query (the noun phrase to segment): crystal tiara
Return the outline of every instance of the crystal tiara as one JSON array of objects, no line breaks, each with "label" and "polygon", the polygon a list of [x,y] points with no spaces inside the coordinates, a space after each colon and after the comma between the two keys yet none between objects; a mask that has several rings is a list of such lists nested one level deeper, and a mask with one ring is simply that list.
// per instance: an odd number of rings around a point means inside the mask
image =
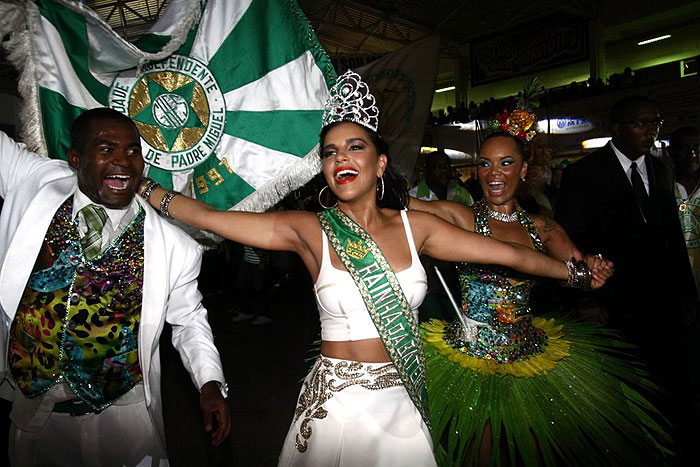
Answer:
[{"label": "crystal tiara", "polygon": [[370,92],[368,85],[361,80],[361,75],[349,70],[341,76],[329,91],[329,97],[325,104],[322,120],[322,126],[324,127],[334,122],[343,121],[348,121],[356,123],[376,132],[379,124],[379,111],[374,97]]}]

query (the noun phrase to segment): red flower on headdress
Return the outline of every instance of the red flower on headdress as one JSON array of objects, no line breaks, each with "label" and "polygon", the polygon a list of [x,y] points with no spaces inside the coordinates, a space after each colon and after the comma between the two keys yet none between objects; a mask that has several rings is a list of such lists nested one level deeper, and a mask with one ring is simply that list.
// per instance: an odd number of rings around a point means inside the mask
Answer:
[{"label": "red flower on headdress", "polygon": [[[505,109],[504,109],[502,114],[497,114],[495,118],[501,125],[502,129],[507,130],[507,125],[509,117],[509,112]],[[503,125],[506,125],[506,128],[503,128]]]}]

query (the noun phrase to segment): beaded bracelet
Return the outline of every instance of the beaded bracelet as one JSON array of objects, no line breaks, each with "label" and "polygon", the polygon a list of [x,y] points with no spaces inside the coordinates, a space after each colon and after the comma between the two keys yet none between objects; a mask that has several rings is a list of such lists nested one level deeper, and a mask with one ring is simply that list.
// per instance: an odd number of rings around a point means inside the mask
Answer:
[{"label": "beaded bracelet", "polygon": [[170,190],[165,194],[160,203],[160,213],[169,219],[174,219],[169,213],[168,208],[171,201],[178,193],[174,191]]},{"label": "beaded bracelet", "polygon": [[161,186],[156,182],[149,178],[144,178],[141,182],[137,191],[140,196],[146,200],[148,200],[154,190]]}]

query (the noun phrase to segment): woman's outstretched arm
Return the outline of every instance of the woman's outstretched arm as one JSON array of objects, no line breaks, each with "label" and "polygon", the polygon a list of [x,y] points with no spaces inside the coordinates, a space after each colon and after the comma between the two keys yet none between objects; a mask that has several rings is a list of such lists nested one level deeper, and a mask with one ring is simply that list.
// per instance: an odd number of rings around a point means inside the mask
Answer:
[{"label": "woman's outstretched arm", "polygon": [[[177,193],[168,203],[167,210],[171,217],[199,229],[210,231],[230,240],[251,246],[268,250],[282,250],[299,252],[308,247],[308,242],[311,237],[318,229],[318,222],[312,213],[299,211],[285,212],[255,213],[239,211],[221,211],[197,200]],[[157,210],[161,210],[161,202],[169,191],[157,186],[150,195],[147,201]]]},{"label": "woman's outstretched arm", "polygon": [[409,197],[409,210],[415,210],[429,213],[439,217],[444,220],[464,229],[474,231],[474,214],[472,208],[457,202],[453,201],[438,200],[434,201],[424,201],[413,197]]},{"label": "woman's outstretched arm", "polygon": [[[421,253],[440,259],[451,261],[460,261],[484,264],[499,264],[529,274],[563,280],[568,279],[569,273],[567,265],[563,262],[540,253],[530,248],[517,244],[503,242],[459,228],[430,214],[419,212],[411,212],[411,224]],[[598,287],[603,284],[594,279],[593,286]]]}]

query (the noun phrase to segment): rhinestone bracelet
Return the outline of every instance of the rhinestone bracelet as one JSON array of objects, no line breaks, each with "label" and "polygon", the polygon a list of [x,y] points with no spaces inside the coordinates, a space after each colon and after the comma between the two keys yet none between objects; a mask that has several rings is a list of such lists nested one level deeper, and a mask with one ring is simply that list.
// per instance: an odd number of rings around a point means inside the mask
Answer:
[{"label": "rhinestone bracelet", "polygon": [[565,281],[561,281],[562,285],[569,287],[583,289],[590,289],[591,279],[591,273],[587,263],[584,261],[577,261],[573,258],[565,262],[568,272],[568,279]]},{"label": "rhinestone bracelet", "polygon": [[170,190],[165,194],[160,203],[160,213],[169,219],[174,219],[169,213],[168,209],[171,201],[178,193],[174,191]]},{"label": "rhinestone bracelet", "polygon": [[565,261],[567,268],[568,275],[567,280],[561,280],[560,283],[564,286],[569,287],[573,287],[573,280],[575,276],[575,264],[573,259]]},{"label": "rhinestone bracelet", "polygon": [[141,182],[138,191],[139,195],[146,200],[150,200],[149,199],[153,191],[160,186],[157,182],[149,178],[144,178]]}]

